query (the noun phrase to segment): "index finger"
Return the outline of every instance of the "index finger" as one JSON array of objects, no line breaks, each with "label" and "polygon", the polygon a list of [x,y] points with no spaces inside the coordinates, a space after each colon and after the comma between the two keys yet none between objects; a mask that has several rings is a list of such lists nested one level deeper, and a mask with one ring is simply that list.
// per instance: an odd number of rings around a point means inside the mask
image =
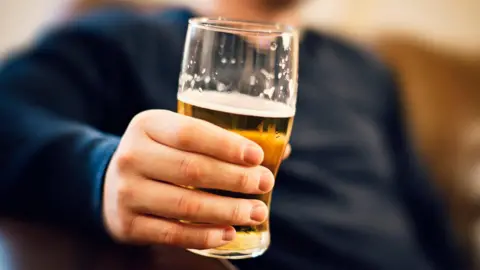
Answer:
[{"label": "index finger", "polygon": [[[164,145],[181,150],[205,155],[234,164],[251,165],[258,165],[263,162],[264,154],[262,149],[259,145],[248,139],[240,135],[217,126],[206,121],[171,112],[162,111],[162,116],[153,117],[145,127],[145,131],[152,140]],[[161,111],[155,111],[151,113],[159,112]]]}]

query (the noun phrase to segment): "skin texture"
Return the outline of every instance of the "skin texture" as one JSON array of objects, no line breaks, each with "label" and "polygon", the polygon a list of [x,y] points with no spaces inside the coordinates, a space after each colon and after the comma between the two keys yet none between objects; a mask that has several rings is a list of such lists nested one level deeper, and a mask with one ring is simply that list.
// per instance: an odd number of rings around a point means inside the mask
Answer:
[{"label": "skin texture", "polygon": [[[251,194],[262,194],[272,190],[274,183],[274,177],[270,171],[260,165],[264,156],[262,149],[256,144],[239,135],[225,130],[207,122],[177,114],[169,111],[155,110],[140,113],[131,122],[108,168],[105,180],[104,205],[104,221],[112,237],[123,242],[150,244],[164,244],[197,249],[212,248],[224,245],[235,238],[235,231],[232,225],[257,225],[265,221],[268,215],[268,208],[263,202],[256,200],[237,199],[224,197],[182,187],[187,186],[220,189]],[[187,220],[211,225],[196,225],[178,222],[177,220]]]},{"label": "skin texture", "polygon": [[[260,165],[263,160],[263,151],[258,145],[240,136],[203,121],[183,116],[169,111],[156,110],[139,113],[131,122],[106,172],[103,201],[104,222],[108,231],[114,239],[123,242],[146,244],[164,244],[197,249],[213,248],[224,245],[235,238],[235,231],[232,225],[257,225],[266,220],[268,215],[268,208],[262,201],[228,198],[182,187],[189,186],[220,189],[251,194],[267,193],[273,189],[274,178],[271,172]],[[214,5],[215,9],[196,13],[210,16],[219,15],[226,17],[248,20],[257,20],[296,23],[296,9],[289,9],[298,1],[286,0],[254,0],[223,0]],[[111,1],[79,1],[73,10],[72,17],[112,2]],[[178,220],[187,220],[210,225],[196,225],[178,222]],[[132,8],[145,8],[145,5],[132,3]],[[289,145],[285,152],[285,159],[290,154],[291,149]]]}]

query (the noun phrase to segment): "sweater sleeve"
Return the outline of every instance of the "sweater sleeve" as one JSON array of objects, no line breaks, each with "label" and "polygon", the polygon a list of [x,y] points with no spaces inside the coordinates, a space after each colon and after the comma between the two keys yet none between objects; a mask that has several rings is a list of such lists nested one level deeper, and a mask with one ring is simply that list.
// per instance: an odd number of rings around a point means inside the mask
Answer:
[{"label": "sweater sleeve", "polygon": [[0,68],[0,159],[0,215],[16,216],[39,219],[89,229],[93,231],[104,232],[101,209],[102,192],[104,173],[121,137],[133,116],[141,111],[154,108],[174,109],[176,105],[176,90],[178,83],[178,70],[176,62],[180,64],[187,19],[191,14],[185,11],[171,11],[150,17],[121,6],[112,6],[86,15],[51,30],[28,49],[6,60]]},{"label": "sweater sleeve", "polygon": [[83,229],[100,229],[102,225],[101,203],[104,172],[120,138],[107,133],[108,122],[106,117],[116,113],[112,98],[120,98],[108,92],[112,87],[112,78],[116,76],[116,66],[108,62],[109,53],[101,38],[86,29],[71,27],[57,30],[40,41],[31,49],[7,60],[0,70],[0,121],[3,125],[0,129],[0,214],[24,218],[35,217],[51,221],[73,225]]},{"label": "sweater sleeve", "polygon": [[291,141],[293,150],[291,157],[283,163],[278,174],[272,199],[271,220],[272,245],[264,255],[256,259],[237,262],[241,269],[361,269],[450,269],[433,267],[432,262],[418,242],[413,219],[407,208],[399,187],[404,188],[405,181],[412,182],[411,189],[424,183],[414,183],[423,179],[408,179],[413,172],[406,172],[410,156],[405,152],[404,131],[397,105],[396,89],[391,77],[373,56],[342,48],[339,44],[325,41],[319,50],[338,57],[332,58],[321,53],[316,66],[319,73],[312,73],[311,80],[316,82],[318,92],[323,91],[318,98],[313,94],[304,95],[307,87],[300,91],[296,117],[308,118],[308,113],[318,115],[307,123],[296,121]]},{"label": "sweater sleeve", "polygon": [[391,102],[392,106],[388,128],[388,136],[391,140],[392,148],[395,154],[395,163],[397,168],[398,190],[405,206],[406,212],[413,222],[414,234],[421,247],[434,266],[434,269],[468,269],[467,264],[467,260],[461,255],[461,248],[455,237],[454,231],[448,215],[447,208],[443,200],[440,192],[435,185],[429,171],[420,154],[414,146],[412,136],[410,136],[405,112],[402,102],[401,92],[398,88],[393,80],[389,80],[387,85],[391,92]]}]

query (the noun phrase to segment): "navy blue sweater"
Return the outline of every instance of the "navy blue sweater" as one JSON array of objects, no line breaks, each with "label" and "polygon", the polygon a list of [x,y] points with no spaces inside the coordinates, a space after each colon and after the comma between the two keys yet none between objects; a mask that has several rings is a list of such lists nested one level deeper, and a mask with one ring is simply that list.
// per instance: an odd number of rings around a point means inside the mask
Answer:
[{"label": "navy blue sweater", "polygon": [[[257,259],[237,262],[244,269],[460,269],[443,211],[435,192],[421,172],[404,136],[395,85],[387,69],[372,55],[334,38],[307,32],[301,45],[298,108],[292,137],[293,155],[281,166],[272,202],[272,246],[265,255]],[[128,123],[135,114],[154,107],[176,111],[176,92],[189,11],[170,11],[149,17],[119,8],[92,14],[54,30],[28,49],[6,61],[0,71],[0,206],[2,215],[33,217],[103,233],[101,202],[104,171]]]}]

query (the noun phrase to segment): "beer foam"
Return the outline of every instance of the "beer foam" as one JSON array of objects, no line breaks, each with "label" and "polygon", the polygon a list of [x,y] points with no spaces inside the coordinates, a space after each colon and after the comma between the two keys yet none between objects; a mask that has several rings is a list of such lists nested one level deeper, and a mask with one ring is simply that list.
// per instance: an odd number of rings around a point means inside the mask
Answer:
[{"label": "beer foam", "polygon": [[186,90],[186,91],[179,93],[177,97],[179,101],[198,107],[223,112],[250,116],[274,118],[287,118],[295,116],[295,109],[283,103],[276,102],[259,97],[254,97],[239,93],[230,93],[214,91],[204,91]]}]

